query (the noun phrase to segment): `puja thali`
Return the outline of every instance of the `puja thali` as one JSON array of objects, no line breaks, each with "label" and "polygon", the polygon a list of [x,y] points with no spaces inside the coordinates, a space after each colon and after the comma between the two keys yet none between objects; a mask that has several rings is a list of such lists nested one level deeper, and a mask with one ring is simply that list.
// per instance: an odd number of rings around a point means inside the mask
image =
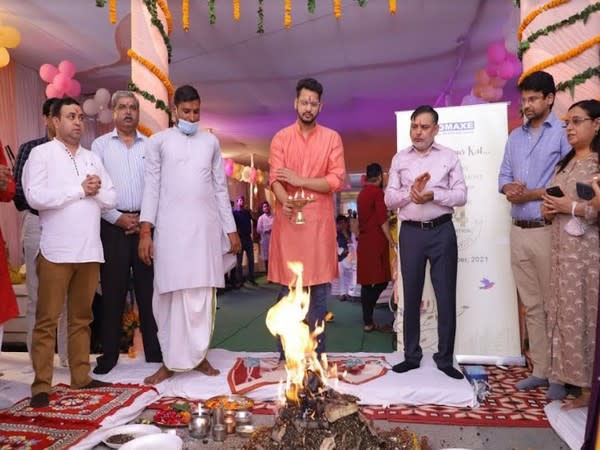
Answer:
[{"label": "puja thali", "polygon": [[209,409],[213,409],[219,407],[219,406],[226,410],[247,410],[253,407],[254,401],[250,398],[245,396],[237,395],[218,395],[210,398],[204,402],[204,407]]}]

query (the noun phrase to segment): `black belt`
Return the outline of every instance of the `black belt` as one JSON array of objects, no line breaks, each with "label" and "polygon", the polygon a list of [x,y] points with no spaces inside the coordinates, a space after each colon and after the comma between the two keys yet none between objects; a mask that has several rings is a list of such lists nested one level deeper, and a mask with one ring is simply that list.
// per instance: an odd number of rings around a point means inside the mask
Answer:
[{"label": "black belt", "polygon": [[524,229],[539,228],[549,225],[551,225],[552,222],[548,220],[543,219],[529,220],[519,220],[513,219],[513,223],[514,225]]},{"label": "black belt", "polygon": [[118,212],[132,214],[140,214],[140,213],[139,209],[138,211],[130,211],[117,209]]},{"label": "black belt", "polygon": [[423,229],[432,229],[440,225],[452,220],[452,214],[445,214],[443,215],[428,221],[410,221],[408,220],[402,221],[402,224],[406,224],[410,226],[417,227]]}]

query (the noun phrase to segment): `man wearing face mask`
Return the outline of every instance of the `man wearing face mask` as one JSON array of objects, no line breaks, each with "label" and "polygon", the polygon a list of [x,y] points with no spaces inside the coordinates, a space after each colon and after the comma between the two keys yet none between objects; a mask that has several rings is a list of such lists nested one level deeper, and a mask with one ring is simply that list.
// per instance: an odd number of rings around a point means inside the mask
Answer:
[{"label": "man wearing face mask", "polygon": [[154,289],[152,306],[158,329],[158,337],[163,356],[163,365],[154,373],[143,381],[148,384],[157,384],[178,372],[196,370],[206,375],[213,376],[219,373],[206,359],[213,328],[216,305],[216,287],[224,287],[224,271],[223,254],[228,251],[235,254],[240,251],[241,245],[231,210],[224,167],[218,140],[212,133],[198,129],[200,114],[200,96],[195,88],[186,84],[175,91],[174,98],[177,126],[152,135],[147,145],[145,157],[144,190],[140,219],[139,257],[148,265],[154,264]]}]

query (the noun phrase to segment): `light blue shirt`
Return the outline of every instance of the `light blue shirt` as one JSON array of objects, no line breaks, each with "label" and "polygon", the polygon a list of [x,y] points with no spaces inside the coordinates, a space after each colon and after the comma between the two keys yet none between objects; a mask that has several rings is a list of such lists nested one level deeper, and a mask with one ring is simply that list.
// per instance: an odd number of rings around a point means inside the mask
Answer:
[{"label": "light blue shirt", "polygon": [[120,140],[116,128],[114,130],[95,139],[91,147],[92,151],[100,157],[114,184],[117,194],[117,204],[115,209],[103,210],[102,218],[110,223],[114,224],[119,218],[122,213],[117,210],[126,211],[140,211],[142,202],[144,186],[144,157],[147,138],[138,132],[133,145],[129,148]]},{"label": "light blue shirt", "polygon": [[[523,182],[528,189],[547,187],[553,175],[555,167],[559,160],[567,154],[571,148],[567,140],[561,121],[551,112],[541,127],[541,133],[532,133],[529,123],[513,130],[509,136],[505,147],[505,151],[498,178],[498,188],[500,193],[506,184],[517,181]],[[511,214],[514,220],[539,220],[541,216],[541,201],[538,200],[512,205]]]}]

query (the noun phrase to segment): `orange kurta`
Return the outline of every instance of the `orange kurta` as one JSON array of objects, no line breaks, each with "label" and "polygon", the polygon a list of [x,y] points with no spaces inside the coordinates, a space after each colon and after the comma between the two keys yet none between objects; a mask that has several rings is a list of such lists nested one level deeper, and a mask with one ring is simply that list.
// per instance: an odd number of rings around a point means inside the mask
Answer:
[{"label": "orange kurta", "polygon": [[[279,131],[274,137],[271,143],[269,160],[270,168],[270,185],[276,180],[276,170],[283,167],[290,169],[303,177],[318,178],[326,177],[331,192],[321,193],[304,189],[305,196],[314,195],[315,201],[304,207],[305,224],[295,224],[281,213],[281,204],[276,203],[269,253],[269,268],[268,279],[273,282],[286,285],[292,281],[293,275],[287,266],[288,261],[298,261],[304,264],[303,281],[308,286],[330,282],[338,276],[338,269],[334,201],[333,193],[340,189],[345,178],[345,168],[343,147],[341,138],[336,131],[318,125],[311,131],[305,140],[298,125],[296,123]],[[300,189],[282,182],[289,196],[294,194]]]}]

